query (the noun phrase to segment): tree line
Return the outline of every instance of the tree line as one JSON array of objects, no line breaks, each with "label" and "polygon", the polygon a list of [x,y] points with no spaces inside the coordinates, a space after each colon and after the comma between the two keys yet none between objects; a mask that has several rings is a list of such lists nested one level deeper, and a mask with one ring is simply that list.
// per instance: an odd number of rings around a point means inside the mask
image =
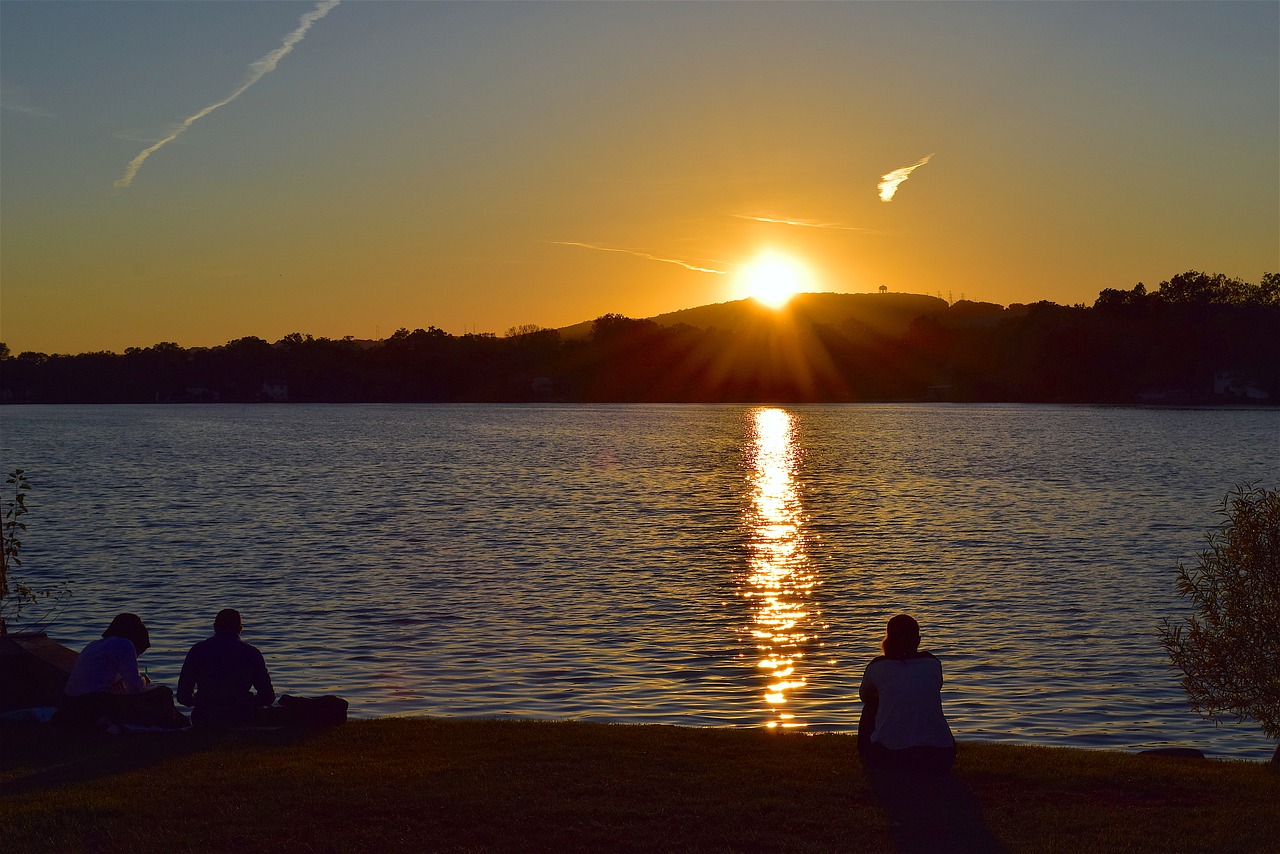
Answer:
[{"label": "tree line", "polygon": [[186,348],[167,342],[143,348],[65,355],[25,352],[14,355],[0,343],[0,401],[11,403],[251,402],[281,400],[293,402],[824,402],[926,400],[1090,403],[1280,401],[1280,274],[1266,273],[1258,283],[1189,270],[1154,288],[1104,289],[1091,306],[1042,302],[1006,307],[963,300],[916,317],[904,329],[892,331],[857,321],[788,323],[766,319],[733,327],[703,329],[607,314],[595,320],[585,338],[527,325],[505,333],[452,335],[434,327],[398,330],[384,341],[333,339],[294,333],[272,343],[256,337],[240,338],[213,348]]}]

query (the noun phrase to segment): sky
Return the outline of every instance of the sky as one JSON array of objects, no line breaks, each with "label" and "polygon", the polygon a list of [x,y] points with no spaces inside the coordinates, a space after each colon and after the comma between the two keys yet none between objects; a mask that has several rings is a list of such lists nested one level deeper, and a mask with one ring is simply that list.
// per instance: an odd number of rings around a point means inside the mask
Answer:
[{"label": "sky", "polygon": [[384,339],[399,327],[502,333],[516,325],[561,327],[612,312],[639,317],[744,297],[765,256],[790,268],[804,291],[892,291],[996,302],[1092,303],[1101,289],[1157,283],[1192,268],[1254,281],[1280,267],[1280,3],[578,2],[75,2],[3,0],[0,4],[0,339],[16,352],[73,353],[155,345],[214,346],[248,335],[274,341],[290,333]]}]

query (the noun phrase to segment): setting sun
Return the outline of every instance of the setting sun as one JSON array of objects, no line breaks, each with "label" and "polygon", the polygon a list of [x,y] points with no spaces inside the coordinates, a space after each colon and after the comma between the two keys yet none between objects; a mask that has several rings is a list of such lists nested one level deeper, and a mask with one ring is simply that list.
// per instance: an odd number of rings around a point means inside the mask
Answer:
[{"label": "setting sun", "polygon": [[811,277],[805,266],[794,258],[777,252],[769,251],[762,254],[746,265],[742,273],[742,287],[750,297],[771,308],[779,308],[786,304],[794,294],[805,290],[811,284]]}]

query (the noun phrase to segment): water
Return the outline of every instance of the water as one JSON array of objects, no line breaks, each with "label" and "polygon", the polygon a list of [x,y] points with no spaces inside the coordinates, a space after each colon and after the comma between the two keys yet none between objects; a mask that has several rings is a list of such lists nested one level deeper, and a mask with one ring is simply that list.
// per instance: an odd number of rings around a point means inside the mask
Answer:
[{"label": "water", "polygon": [[1280,468],[1280,412],[995,405],[705,406],[289,406],[6,407],[0,411],[4,468],[24,467],[35,484],[22,558],[28,579],[68,580],[75,595],[50,633],[76,649],[95,637],[117,611],[137,611],[151,627],[154,646],[143,659],[154,679],[173,683],[188,645],[207,635],[217,609],[237,606],[246,616],[245,639],[264,650],[279,692],[344,695],[357,715],[502,716],[849,731],[857,725],[857,684],[890,615],[915,614],[946,673],[944,708],[959,739],[1123,749],[1189,744],[1219,757],[1267,759],[1272,748],[1254,724],[1213,726],[1193,714],[1158,641],[1160,619],[1186,613],[1174,589],[1174,565],[1194,559],[1226,488],[1246,480],[1275,486]]}]

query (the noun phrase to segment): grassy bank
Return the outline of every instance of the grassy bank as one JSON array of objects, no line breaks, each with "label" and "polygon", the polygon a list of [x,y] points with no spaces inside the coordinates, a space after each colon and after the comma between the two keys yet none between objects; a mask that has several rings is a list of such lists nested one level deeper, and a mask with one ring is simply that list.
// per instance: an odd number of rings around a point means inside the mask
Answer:
[{"label": "grassy bank", "polygon": [[933,850],[950,840],[952,850],[1073,851],[1280,851],[1280,777],[1262,764],[1176,759],[1066,749],[963,744],[953,781],[903,789],[867,780],[858,762],[853,737],[651,726],[425,719],[364,721],[306,737],[255,731],[205,743],[189,734],[67,740],[50,727],[0,729],[0,837],[9,851],[687,851],[840,851]]}]

